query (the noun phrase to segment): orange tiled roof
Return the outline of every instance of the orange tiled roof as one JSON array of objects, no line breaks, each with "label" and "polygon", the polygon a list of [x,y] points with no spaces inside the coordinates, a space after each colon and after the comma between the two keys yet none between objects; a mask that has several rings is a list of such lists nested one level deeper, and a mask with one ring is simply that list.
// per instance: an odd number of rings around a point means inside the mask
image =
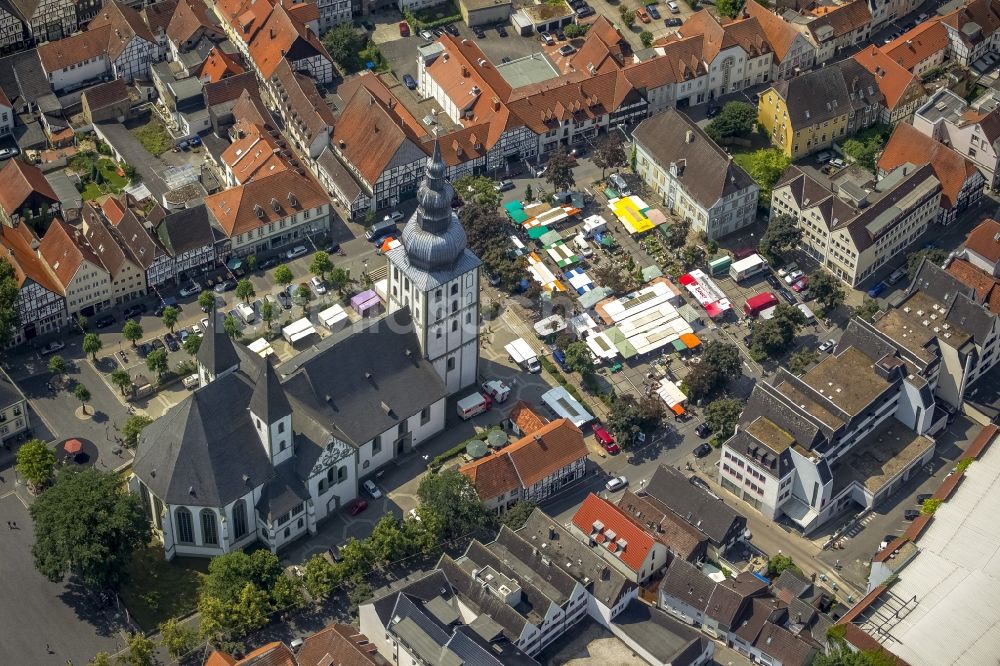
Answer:
[{"label": "orange tiled roof", "polygon": [[317,55],[321,56],[328,60],[332,60],[324,47],[315,34],[306,24],[287,10],[284,5],[279,4],[274,7],[261,27],[248,42],[249,55],[256,64],[261,76],[266,79],[270,77],[283,59],[294,61]]},{"label": "orange tiled roof", "polygon": [[[990,37],[1000,26],[1000,0],[972,0],[963,6],[946,15],[941,19],[942,23],[953,29],[962,40],[970,44],[977,44]],[[980,29],[973,37],[967,36],[962,29],[969,24],[976,24]]]},{"label": "orange tiled roof", "polygon": [[744,10],[749,17],[757,19],[774,54],[778,61],[782,61],[796,38],[800,33],[774,13],[753,0],[748,0],[744,6]]},{"label": "orange tiled roof", "polygon": [[[299,211],[315,208],[329,201],[322,189],[309,178],[292,170],[287,170],[254,179],[247,183],[206,197],[205,204],[216,219],[220,227],[230,237],[248,232],[275,222]],[[296,201],[295,206],[289,201],[289,193]]]},{"label": "orange tiled roof", "polygon": [[516,403],[507,416],[508,419],[513,422],[524,435],[529,435],[541,428],[548,420],[535,412],[526,401],[521,400]]},{"label": "orange tiled roof", "polygon": [[19,211],[30,196],[36,194],[49,200],[54,204],[59,202],[57,195],[38,167],[26,163],[19,159],[10,159],[0,170],[0,205],[9,214],[13,214]]},{"label": "orange tiled roof", "polygon": [[617,70],[591,76],[583,71],[559,79],[558,83],[544,82],[518,89],[512,94],[509,107],[527,126],[538,134],[548,132],[565,120],[583,120],[597,118],[612,111],[620,106],[631,96],[638,96],[623,71]]},{"label": "orange tiled roof", "polygon": [[652,89],[671,83],[679,83],[707,73],[701,55],[703,51],[703,37],[697,36],[691,38],[664,43],[657,48],[663,53],[658,57],[628,66],[624,70],[626,77],[634,87],[641,89]]},{"label": "orange tiled roof", "polygon": [[731,22],[724,25],[706,9],[694,13],[676,33],[683,38],[703,36],[703,60],[708,63],[713,62],[721,50],[738,45],[752,57],[756,57],[771,50],[761,25],[754,17]]},{"label": "orange tiled roof", "polygon": [[879,169],[887,172],[906,163],[918,165],[931,164],[942,187],[942,208],[953,208],[957,203],[959,194],[967,180],[978,172],[976,165],[961,154],[917,130],[911,125],[904,123],[898,123],[878,162]]},{"label": "orange tiled roof", "polygon": [[247,183],[255,178],[264,177],[290,168],[288,161],[279,154],[282,149],[277,140],[266,128],[241,119],[237,121],[233,128],[239,134],[237,140],[230,144],[222,154],[221,159],[233,173],[239,183]]},{"label": "orange tiled roof", "polygon": [[113,60],[119,57],[125,50],[133,38],[137,37],[153,44],[157,43],[156,38],[138,12],[130,6],[115,2],[106,2],[101,11],[90,23],[87,32],[107,26],[111,28],[106,46],[109,58]]},{"label": "orange tiled roof", "polygon": [[298,666],[295,656],[283,642],[272,642],[254,650],[238,661],[230,655],[219,651],[214,651],[206,662],[204,666]]},{"label": "orange tiled roof", "polygon": [[247,70],[232,56],[223,52],[217,45],[211,49],[198,74],[199,78],[214,83],[230,76],[244,73]]},{"label": "orange tiled roof", "polygon": [[510,86],[473,40],[457,39],[445,33],[439,40],[445,51],[427,67],[427,73],[441,88],[450,99],[454,100],[465,112],[461,122],[467,126],[491,121],[512,92]]},{"label": "orange tiled roof", "polygon": [[1000,227],[1000,223],[992,219],[985,219],[968,234],[965,243],[966,248],[975,252],[989,261],[994,262],[1000,261]]},{"label": "orange tiled roof", "polygon": [[59,40],[44,43],[37,47],[37,51],[44,69],[47,73],[67,68],[80,62],[106,54],[112,29],[108,25],[100,28],[92,27],[85,32],[81,32]]},{"label": "orange tiled roof", "polygon": [[365,666],[378,663],[373,655],[377,653],[375,645],[369,641],[367,637],[352,626],[334,623],[305,639],[298,653],[298,666]]},{"label": "orange tiled roof", "polygon": [[101,208],[106,218],[110,221],[112,225],[117,226],[124,216],[125,208],[121,201],[112,196],[108,196],[101,204]]},{"label": "orange tiled roof", "polygon": [[[631,570],[638,572],[641,568],[654,544],[654,539],[635,521],[615,505],[591,493],[584,501],[573,517],[572,522],[583,534],[591,536],[599,548],[603,548],[615,555]],[[622,552],[620,545],[623,539],[627,544]],[[615,536],[612,540],[609,536],[610,532]]]},{"label": "orange tiled roof", "polygon": [[819,6],[820,11],[813,11],[819,18],[807,24],[807,29],[815,36],[819,27],[828,26],[833,30],[833,38],[838,38],[871,23],[872,16],[865,0],[854,0],[853,2],[834,6]]},{"label": "orange tiled roof", "polygon": [[855,61],[873,74],[880,90],[885,98],[886,104],[889,109],[895,109],[902,101],[909,101],[907,93],[916,94],[915,89],[924,90],[919,81],[913,74],[876,46],[872,45],[861,50],[854,57]]},{"label": "orange tiled roof", "polygon": [[26,280],[30,279],[51,292],[64,295],[65,291],[46,262],[38,256],[33,245],[39,241],[28,224],[20,224],[15,227],[0,224],[0,243],[5,248],[1,256],[8,260],[14,269],[19,288],[23,286]]},{"label": "orange tiled roof", "polygon": [[1000,315],[1000,281],[996,278],[963,259],[955,258],[948,265],[946,271],[968,287],[974,289],[977,302],[984,304],[993,314]]},{"label": "orange tiled roof", "polygon": [[209,16],[207,7],[202,0],[180,0],[166,30],[167,37],[174,43],[178,45],[191,40],[202,30],[208,31],[221,37],[225,35],[214,23]]},{"label": "orange tiled roof", "polygon": [[39,251],[52,270],[56,277],[64,288],[70,284],[81,266],[85,261],[104,270],[99,258],[90,247],[79,231],[71,227],[60,219],[56,217],[50,225],[39,245]]},{"label": "orange tiled roof", "polygon": [[884,51],[894,60],[906,69],[912,71],[919,63],[948,48],[949,42],[948,32],[938,19],[933,19],[920,24],[883,47]]},{"label": "orange tiled roof", "polygon": [[511,458],[505,454],[492,454],[481,459],[461,466],[459,472],[467,476],[475,487],[480,499],[487,501],[509,493],[517,491],[523,487]]}]

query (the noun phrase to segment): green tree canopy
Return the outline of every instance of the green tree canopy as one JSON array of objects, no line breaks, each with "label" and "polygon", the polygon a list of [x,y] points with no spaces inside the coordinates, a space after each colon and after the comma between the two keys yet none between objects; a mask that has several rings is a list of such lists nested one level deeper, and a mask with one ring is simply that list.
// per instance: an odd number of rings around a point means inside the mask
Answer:
[{"label": "green tree canopy", "polygon": [[844,302],[846,293],[842,282],[831,274],[821,269],[810,275],[808,288],[815,298],[823,307],[825,313],[830,313]]},{"label": "green tree canopy", "polygon": [[173,333],[179,317],[180,312],[179,308],[172,306],[168,306],[164,308],[162,315],[162,321],[165,327],[172,333]]},{"label": "green tree canopy", "polygon": [[570,369],[583,375],[593,374],[594,370],[594,365],[593,356],[589,348],[585,342],[578,341],[568,344],[565,350],[565,362]]},{"label": "green tree canopy", "polygon": [[256,292],[251,281],[248,279],[240,279],[236,286],[235,293],[236,297],[240,299],[245,303],[249,303],[250,300],[256,296]]},{"label": "green tree canopy", "polygon": [[6,258],[0,258],[0,349],[5,348],[12,342],[16,331],[20,326],[20,320],[18,304],[20,296],[20,290],[13,266]]},{"label": "green tree canopy", "polygon": [[347,287],[353,282],[348,271],[346,269],[339,267],[335,267],[331,270],[328,282],[330,287],[342,295]]},{"label": "green tree canopy", "polygon": [[778,577],[782,573],[788,569],[801,574],[801,569],[796,565],[791,557],[783,554],[775,554],[769,559],[767,572],[769,577],[774,578]]},{"label": "green tree canopy", "polygon": [[657,397],[647,397],[637,400],[631,394],[625,394],[618,397],[612,405],[606,423],[607,427],[616,437],[620,446],[625,447],[629,446],[639,432],[650,432],[660,426],[664,415],[663,404]]},{"label": "green tree canopy", "polygon": [[717,0],[716,7],[720,15],[733,19],[736,19],[740,14],[744,3],[740,0]]},{"label": "green tree canopy", "polygon": [[159,625],[159,629],[161,636],[160,643],[165,648],[172,659],[179,661],[195,649],[198,643],[198,636],[197,631],[179,622],[175,618],[171,618]]},{"label": "green tree canopy", "polygon": [[48,371],[55,376],[67,374],[67,365],[63,357],[59,355],[54,355],[49,358],[47,366]]},{"label": "green tree canopy", "polygon": [[131,377],[128,371],[122,368],[117,368],[111,373],[110,378],[111,383],[117,387],[124,396],[126,394],[132,383]]},{"label": "green tree canopy", "polygon": [[239,326],[235,317],[231,315],[227,315],[223,321],[223,331],[232,339],[234,339],[240,335],[240,331]]},{"label": "green tree canopy", "polygon": [[453,183],[456,194],[468,205],[472,203],[479,204],[494,210],[499,207],[501,200],[501,195],[492,179],[484,176],[474,176],[470,174],[458,178]]},{"label": "green tree canopy", "polygon": [[947,258],[947,254],[942,248],[934,248],[925,248],[908,254],[906,261],[906,270],[909,280],[913,280],[922,262],[925,258],[930,262],[941,266]]},{"label": "green tree canopy", "polygon": [[198,301],[199,307],[206,312],[212,309],[216,302],[216,296],[212,291],[204,290],[199,294]]},{"label": "green tree canopy", "polygon": [[791,159],[777,148],[759,149],[751,154],[746,164],[748,174],[758,185],[760,189],[760,202],[765,207],[769,207],[770,203],[772,188],[791,164]]},{"label": "green tree canopy", "polygon": [[291,269],[285,264],[281,264],[274,269],[273,276],[274,283],[285,289],[294,279]]},{"label": "green tree canopy", "polygon": [[32,439],[21,446],[18,450],[16,456],[16,471],[31,485],[37,488],[45,485],[53,479],[56,460],[54,452],[41,439]]},{"label": "green tree canopy", "polygon": [[725,138],[733,136],[745,136],[753,133],[757,120],[757,108],[745,102],[731,101],[725,104],[719,114],[710,122],[705,131],[714,141],[720,142]]},{"label": "green tree canopy", "polygon": [[515,504],[504,513],[501,518],[502,524],[513,530],[517,530],[524,526],[533,511],[537,508],[537,504],[530,500],[518,500]]},{"label": "green tree canopy", "polygon": [[155,649],[155,643],[140,632],[136,632],[129,637],[128,644],[128,650],[119,657],[119,662],[124,666],[153,666],[156,662],[154,653]]},{"label": "green tree canopy", "polygon": [[575,23],[571,23],[564,28],[564,33],[568,39],[574,39],[585,35],[589,26],[587,26]]},{"label": "green tree canopy", "polygon": [[574,161],[570,159],[568,154],[564,148],[561,147],[552,152],[546,165],[546,170],[544,176],[546,182],[552,185],[556,192],[560,192],[569,190],[575,186],[575,179],[573,173]]},{"label": "green tree canopy", "polygon": [[749,346],[751,354],[756,360],[761,360],[769,356],[776,356],[786,351],[793,341],[796,334],[805,321],[805,316],[798,308],[788,304],[783,303],[776,306],[773,315],[770,319],[757,322],[751,335],[751,341]]},{"label": "green tree canopy", "polygon": [[313,599],[319,601],[326,599],[340,580],[338,568],[324,556],[317,554],[310,558],[303,567],[303,584],[306,590]]},{"label": "green tree canopy", "polygon": [[270,327],[277,314],[274,304],[270,299],[262,301],[260,312],[261,319],[265,322],[268,327]]},{"label": "green tree canopy", "polygon": [[493,205],[474,202],[462,207],[460,218],[467,235],[469,248],[479,256],[485,265],[487,272],[500,278],[502,287],[506,290],[513,291],[525,275],[526,271],[523,258],[513,258],[510,253],[511,246],[509,225]]},{"label": "green tree canopy", "polygon": [[352,22],[338,24],[323,34],[322,42],[333,59],[340,64],[345,67],[357,57],[357,53],[363,48],[364,42]]},{"label": "green tree canopy", "polygon": [[469,478],[455,470],[451,469],[435,474],[427,474],[422,478],[417,491],[422,510],[431,512],[440,518],[444,538],[451,538],[470,533],[479,528],[487,528],[495,522],[495,516],[485,508]]},{"label": "green tree canopy", "polygon": [[122,334],[125,339],[130,341],[135,348],[136,342],[143,337],[143,331],[142,327],[136,319],[129,319],[124,325]]},{"label": "green tree canopy", "polygon": [[627,157],[622,140],[618,135],[607,135],[598,142],[593,155],[593,163],[602,169],[602,180],[605,176],[606,169],[624,166],[627,162]]},{"label": "green tree canopy", "polygon": [[758,247],[758,251],[773,264],[778,261],[784,253],[798,246],[802,236],[802,230],[796,223],[794,218],[786,214],[772,213],[766,230],[762,235]]},{"label": "green tree canopy", "polygon": [[802,349],[791,356],[788,366],[789,371],[797,375],[801,375],[819,358],[819,354],[815,350],[809,349]]},{"label": "green tree canopy", "polygon": [[202,336],[191,334],[183,343],[183,347],[186,353],[193,357],[197,355],[203,340]]},{"label": "green tree canopy", "polygon": [[742,376],[742,361],[739,350],[734,344],[717,341],[709,341],[704,347],[700,362],[692,368],[683,381],[684,389],[690,399],[696,401],[707,399],[731,381]]},{"label": "green tree canopy", "polygon": [[653,33],[647,30],[645,30],[640,33],[640,40],[645,48],[649,48],[652,44],[654,40],[654,36]]},{"label": "green tree canopy", "polygon": [[867,321],[871,322],[880,309],[878,302],[873,299],[865,298],[861,306],[856,307],[853,312],[852,316],[864,319]]},{"label": "green tree canopy", "polygon": [[139,436],[144,429],[154,421],[144,414],[134,414],[128,418],[122,428],[122,436],[126,445],[130,447],[136,447]]},{"label": "green tree canopy", "polygon": [[74,395],[81,403],[84,413],[86,413],[86,403],[91,400],[91,393],[87,387],[83,383],[78,383],[75,387],[73,393]]},{"label": "green tree canopy", "polygon": [[714,442],[719,445],[730,438],[734,432],[743,408],[743,402],[737,399],[724,398],[713,401],[706,406],[704,412],[705,420],[712,430]]},{"label": "green tree canopy", "polygon": [[198,603],[198,610],[201,616],[199,635],[204,639],[217,642],[225,638],[240,638],[265,625],[271,610],[268,594],[248,581],[237,593],[236,597],[229,602],[210,595],[200,595]]},{"label": "green tree canopy", "polygon": [[215,557],[210,561],[207,575],[202,580],[200,593],[227,602],[235,602],[243,592],[246,584],[254,584],[259,590],[268,591],[284,573],[278,557],[268,550],[257,550],[249,554],[243,551],[235,551]]},{"label": "green tree canopy", "polygon": [[95,333],[87,333],[84,337],[82,347],[84,353],[89,354],[95,363],[97,360],[97,353],[101,350],[103,345],[99,336]]},{"label": "green tree canopy", "polygon": [[127,566],[135,550],[145,546],[151,538],[150,524],[137,494],[129,493],[118,474],[101,472],[93,468],[69,469],[61,473],[52,487],[37,498],[30,508],[35,530],[35,541],[32,552],[36,568],[51,581],[59,582],[68,574],[74,575],[87,585],[99,589],[118,589],[127,578]]},{"label": "green tree canopy", "polygon": [[309,268],[310,272],[324,281],[326,276],[333,268],[333,264],[328,253],[321,251],[314,254],[311,260]]},{"label": "green tree canopy", "polygon": [[168,370],[168,358],[166,350],[162,348],[151,350],[146,358],[146,365],[149,370],[156,373],[157,378],[161,377],[163,373]]}]

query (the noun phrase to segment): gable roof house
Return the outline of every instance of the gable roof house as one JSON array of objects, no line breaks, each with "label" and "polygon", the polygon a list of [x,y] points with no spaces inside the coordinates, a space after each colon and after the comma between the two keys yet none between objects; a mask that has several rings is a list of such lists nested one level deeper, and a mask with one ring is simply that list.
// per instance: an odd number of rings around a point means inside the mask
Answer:
[{"label": "gable roof house", "polygon": [[618,504],[619,509],[641,525],[655,539],[663,543],[671,557],[679,557],[691,562],[703,560],[706,556],[708,539],[705,535],[676,515],[658,500],[649,495],[640,496],[627,489],[619,499]]},{"label": "gable roof house", "polygon": [[315,80],[293,69],[289,60],[282,60],[271,75],[265,88],[272,102],[285,124],[285,131],[299,152],[312,161],[316,160],[329,145],[336,119],[330,107],[317,90]]},{"label": "gable roof house", "polygon": [[239,119],[230,130],[233,141],[220,156],[227,187],[233,187],[244,184],[255,178],[259,178],[292,168],[289,159],[283,153],[287,152],[287,144],[277,131]]},{"label": "gable roof house", "polygon": [[154,3],[143,6],[140,11],[140,15],[156,39],[161,49],[165,52],[169,49],[166,33],[178,4],[178,0],[160,0]]},{"label": "gable roof house", "polygon": [[964,4],[941,18],[941,23],[948,32],[949,42],[949,54],[955,61],[964,66],[970,66],[982,73],[989,66],[983,58],[987,53],[997,54],[1000,23],[1000,0],[970,0]]},{"label": "gable roof house", "polygon": [[39,240],[28,224],[7,225],[3,223],[0,227],[0,256],[12,266],[18,286],[17,305],[20,325],[13,331],[12,344],[19,344],[36,336],[56,331],[67,322],[65,291],[51,268],[38,252]]},{"label": "gable roof house", "polygon": [[0,170],[0,221],[5,225],[15,225],[20,222],[27,222],[39,230],[44,231],[49,219],[60,212],[61,204],[55,192],[38,167],[27,163],[19,159],[8,159]]},{"label": "gable roof house", "polygon": [[840,50],[868,41],[871,32],[872,14],[865,0],[855,0],[841,4],[812,5],[810,10],[797,11],[790,9],[784,12],[783,17],[805,36],[815,47],[815,63],[819,65],[832,59]]},{"label": "gable roof house", "polygon": [[[10,13],[20,20],[26,28],[25,42],[29,39],[39,42],[60,40],[78,31],[81,21],[77,11],[76,3],[71,0],[17,0],[10,3]],[[92,14],[95,3],[85,1],[86,15]],[[13,27],[11,22],[5,21],[9,26]]]},{"label": "gable roof house", "polygon": [[268,81],[283,60],[287,60],[294,70],[308,72],[316,82],[329,83],[333,78],[333,70],[332,59],[315,32],[294,10],[281,3],[276,3],[259,28],[247,42],[249,61],[262,81]]},{"label": "gable roof house", "polygon": [[214,83],[230,76],[241,74],[246,71],[236,55],[227,53],[218,46],[213,46],[196,74],[204,83]]},{"label": "gable roof house", "polygon": [[627,513],[608,501],[590,492],[573,516],[570,531],[597,552],[612,566],[632,581],[641,584],[660,571],[669,562],[669,554],[665,545],[653,537]]},{"label": "gable roof house", "polygon": [[111,288],[110,293],[115,305],[127,302],[146,294],[145,272],[125,240],[131,230],[127,228],[128,219],[135,219],[131,211],[127,211],[119,226],[113,225],[105,219],[100,209],[85,201],[81,214],[82,227],[85,238],[108,272]]},{"label": "gable roof house", "polygon": [[983,173],[989,187],[995,189],[1000,185],[1000,106],[989,111],[972,109],[965,100],[944,87],[935,93],[914,113],[913,126],[923,133],[945,144],[977,164]]},{"label": "gable roof house", "polygon": [[147,269],[147,281],[151,284],[159,284],[158,280],[179,279],[196,276],[216,265],[216,239],[206,205],[202,204],[169,213],[156,225],[156,234],[160,244],[171,259],[170,274],[162,274],[155,270],[156,264]]},{"label": "gable roof house", "polygon": [[122,79],[115,79],[110,81],[93,86],[84,90],[81,96],[81,100],[85,120],[89,123],[114,120],[123,122],[131,116],[132,105],[127,86]]},{"label": "gable roof house", "polygon": [[753,0],[748,0],[744,5],[744,13],[749,17],[757,20],[773,52],[773,60],[770,79],[774,81],[790,78],[810,69],[815,64],[816,50],[805,35],[772,11]]},{"label": "gable roof house", "polygon": [[911,121],[914,113],[926,97],[926,90],[917,76],[901,65],[878,46],[873,45],[860,50],[853,58],[874,76],[884,99],[884,106],[881,116],[881,122],[893,125],[898,123]]},{"label": "gable roof house", "polygon": [[[260,92],[254,72],[247,71],[204,84],[203,91],[204,101],[214,133],[218,136],[225,136],[225,131],[236,121],[235,110],[237,105],[244,96],[249,97],[254,105],[264,106],[260,99]],[[268,115],[268,122],[259,124],[269,124],[273,122]]]},{"label": "gable roof house", "polygon": [[[115,228],[124,245],[128,248],[143,273],[146,284],[152,289],[176,278],[174,260],[161,242],[156,230],[158,224],[163,224],[164,219],[162,215],[165,211],[154,209],[144,214],[142,209],[131,205]],[[194,217],[189,215],[188,220]]]},{"label": "gable roof house", "polygon": [[180,0],[166,28],[166,32],[169,48],[170,59],[175,61],[180,59],[181,54],[193,49],[203,40],[216,44],[226,39],[225,31],[216,24],[204,3],[197,0]]},{"label": "gable roof house", "polygon": [[157,38],[151,31],[137,11],[128,5],[117,2],[107,2],[101,12],[88,26],[88,31],[107,31],[106,54],[111,66],[110,74],[114,78],[122,78],[129,84],[136,79],[148,79],[151,65],[162,60],[164,55]]},{"label": "gable roof house", "polygon": [[919,76],[942,64],[947,56],[950,41],[948,31],[939,19],[935,18],[921,23],[884,46],[882,50],[891,58],[914,75]]},{"label": "gable roof house", "polygon": [[60,285],[62,293],[66,296],[66,306],[69,317],[74,319],[81,314],[88,317],[112,305],[110,289],[111,279],[99,257],[89,245],[81,232],[57,218],[52,221],[38,247],[38,252],[51,269]]},{"label": "gable roof house", "polygon": [[918,164],[930,164],[942,186],[939,224],[948,225],[955,221],[959,213],[980,200],[986,182],[984,176],[973,162],[950,147],[933,139],[906,123],[899,123],[878,160],[879,174],[883,176],[905,163]]},{"label": "gable roof house", "polygon": [[469,477],[486,506],[501,514],[522,499],[537,503],[584,476],[587,451],[582,432],[566,419],[559,419],[542,426],[528,435],[484,457],[461,466],[459,472]]},{"label": "gable roof house", "polygon": [[106,25],[99,28],[93,27],[65,38],[38,45],[37,52],[45,74],[54,91],[58,94],[68,93],[111,78],[111,65],[107,51],[112,29]]}]

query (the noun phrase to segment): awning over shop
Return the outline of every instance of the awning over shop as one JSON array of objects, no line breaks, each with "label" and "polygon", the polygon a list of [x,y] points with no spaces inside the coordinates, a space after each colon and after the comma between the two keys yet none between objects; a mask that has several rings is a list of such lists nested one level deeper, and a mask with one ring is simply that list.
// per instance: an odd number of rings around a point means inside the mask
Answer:
[{"label": "awning over shop", "polygon": [[619,192],[613,188],[609,187],[603,190],[604,194],[609,200],[619,198],[620,196]]},{"label": "awning over shop", "polygon": [[675,351],[682,351],[688,348],[687,347],[684,342],[680,339],[675,339],[671,343]]},{"label": "awning over shop", "polygon": [[336,304],[322,311],[317,315],[320,321],[330,330],[335,330],[349,323],[349,317],[345,309],[340,304]]},{"label": "awning over shop", "polygon": [[527,232],[529,237],[534,240],[539,240],[543,236],[549,232],[548,226],[540,225],[529,227]]},{"label": "awning over shop", "polygon": [[648,282],[659,277],[663,276],[662,270],[657,266],[653,265],[642,268],[642,274],[643,282]]},{"label": "awning over shop", "polygon": [[544,245],[551,245],[558,242],[562,240],[562,237],[560,233],[556,231],[549,230],[537,239]]},{"label": "awning over shop", "polygon": [[249,350],[263,357],[274,354],[275,353],[272,347],[266,338],[260,338],[246,346]]},{"label": "awning over shop", "polygon": [[692,349],[700,345],[701,343],[700,339],[696,335],[692,333],[681,334],[680,339],[687,347]]},{"label": "awning over shop", "polygon": [[282,334],[289,343],[294,344],[299,341],[316,333],[314,328],[307,318],[302,318],[282,329]]},{"label": "awning over shop", "polygon": [[613,293],[608,287],[596,287],[591,290],[584,293],[579,296],[578,300],[581,306],[586,309],[589,309],[593,307],[603,300],[609,297]]},{"label": "awning over shop", "polygon": [[671,410],[677,415],[682,415],[686,412],[685,411],[684,407],[680,404],[676,404],[671,407]]},{"label": "awning over shop", "polygon": [[561,268],[565,268],[573,265],[579,262],[581,257],[575,254],[570,247],[561,240],[551,245],[545,247],[546,252],[551,260],[557,264]]},{"label": "awning over shop", "polygon": [[242,259],[234,257],[227,261],[226,266],[231,270],[237,270],[242,267],[243,263]]},{"label": "awning over shop", "polygon": [[511,201],[504,205],[507,214],[514,223],[520,224],[527,220],[529,216],[525,212],[522,203],[518,201]]},{"label": "awning over shop", "polygon": [[622,332],[616,327],[612,327],[603,332],[623,357],[623,358],[628,359],[636,356],[638,352],[634,346]]}]

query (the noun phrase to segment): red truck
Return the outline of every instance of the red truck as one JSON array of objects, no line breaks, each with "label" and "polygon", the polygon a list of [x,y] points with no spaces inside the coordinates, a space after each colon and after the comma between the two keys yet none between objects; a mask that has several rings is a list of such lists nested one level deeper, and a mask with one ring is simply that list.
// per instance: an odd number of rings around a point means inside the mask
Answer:
[{"label": "red truck", "polygon": [[776,296],[769,292],[756,295],[746,300],[744,307],[744,312],[747,317],[755,317],[761,312],[778,304],[778,300]]}]

